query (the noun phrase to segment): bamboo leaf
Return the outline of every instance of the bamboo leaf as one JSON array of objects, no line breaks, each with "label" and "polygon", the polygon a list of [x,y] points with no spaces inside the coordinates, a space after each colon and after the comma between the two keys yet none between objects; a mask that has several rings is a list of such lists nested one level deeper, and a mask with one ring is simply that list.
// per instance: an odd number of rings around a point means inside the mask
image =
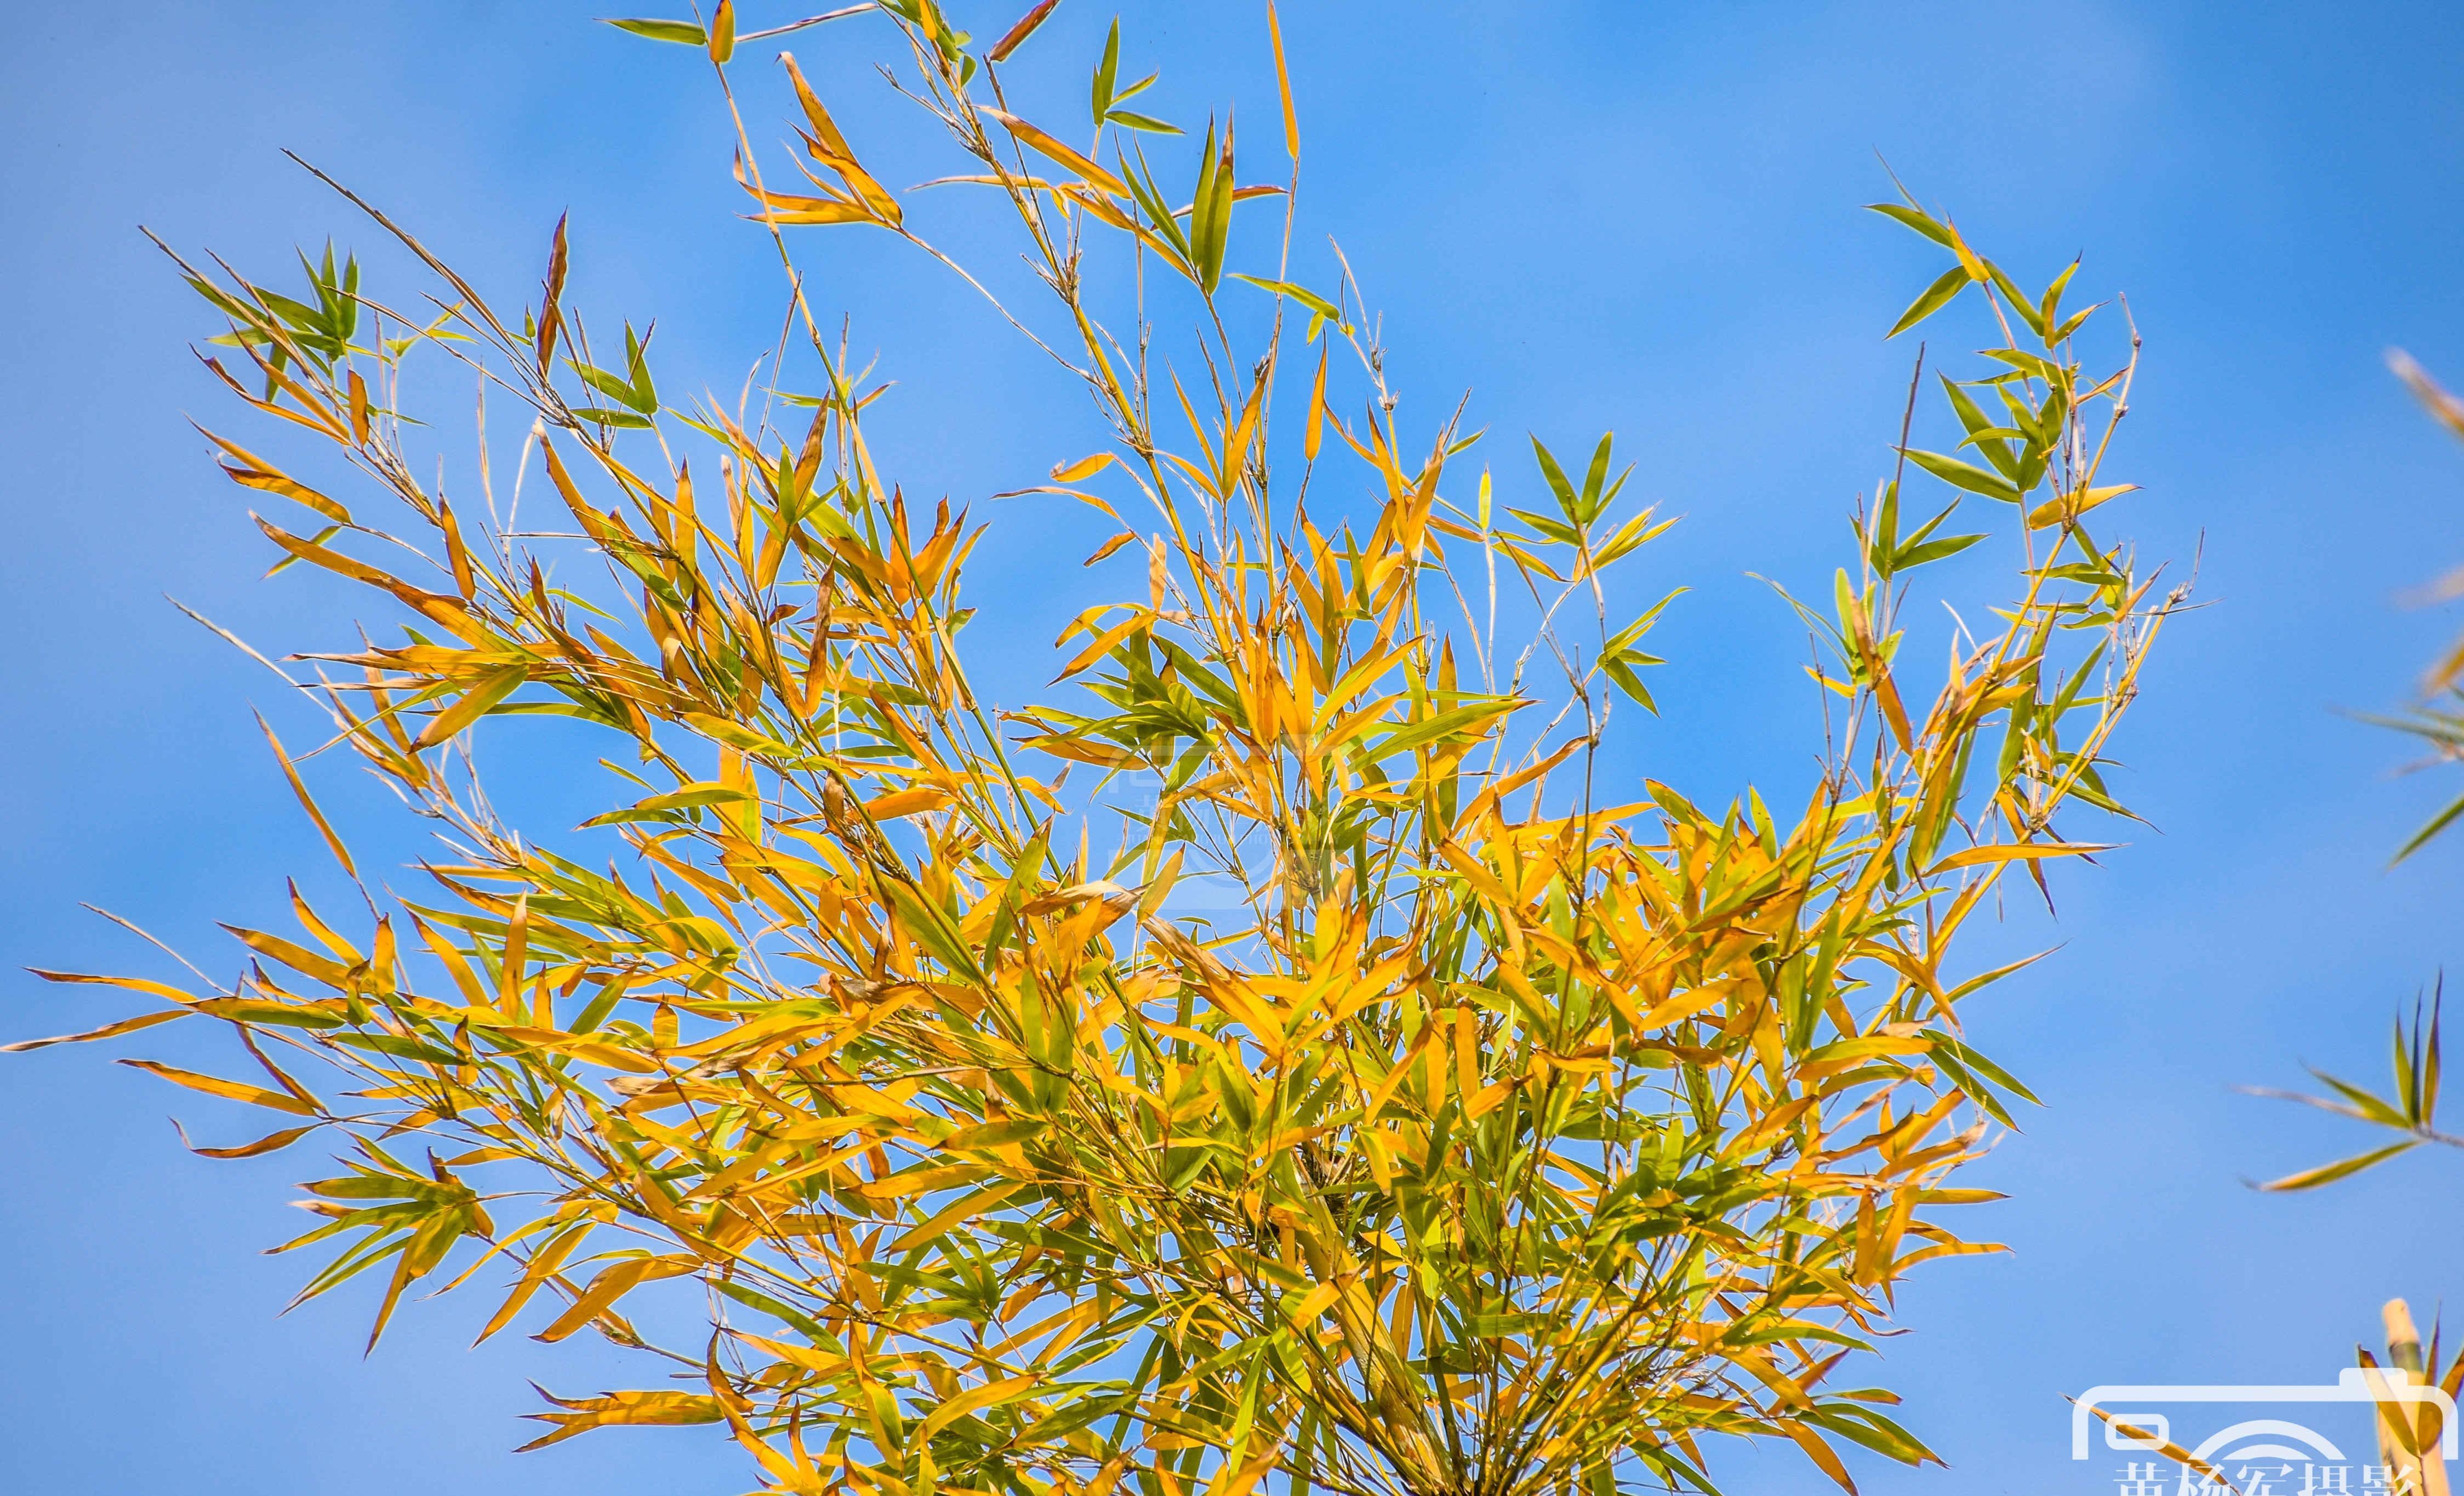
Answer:
[{"label": "bamboo leaf", "polygon": [[117,1037],[187,1016],[192,1010],[180,1008],[144,1014],[108,1023],[94,1029],[73,1034],[12,1043],[0,1046],[0,1053],[27,1052],[62,1044],[92,1042]]},{"label": "bamboo leaf", "polygon": [[1907,458],[1925,471],[1958,488],[2006,502],[2017,503],[2022,494],[2011,481],[1998,474],[1948,456],[1911,449],[1904,451]]},{"label": "bamboo leaf", "polygon": [[1886,335],[1886,339],[1893,338],[1925,320],[1946,306],[1971,282],[1965,267],[1953,267],[1929,285],[1904,311]]},{"label": "bamboo leaf", "polygon": [[605,23],[633,34],[655,40],[697,47],[707,47],[710,43],[702,26],[696,22],[641,18],[607,19]]},{"label": "bamboo leaf", "polygon": [[2258,1184],[2256,1188],[2271,1192],[2296,1192],[2319,1187],[2346,1177],[2395,1156],[2418,1145],[2419,1139],[2407,1139],[2356,1155]]},{"label": "bamboo leaf", "polygon": [[997,42],[987,55],[989,60],[997,63],[1004,61],[1029,37],[1039,29],[1059,4],[1059,0],[1041,0],[1022,15]]},{"label": "bamboo leaf", "polygon": [[315,1115],[318,1109],[295,1096],[243,1083],[229,1081],[145,1060],[121,1059],[116,1063],[141,1069],[179,1085],[207,1094],[301,1115]]}]

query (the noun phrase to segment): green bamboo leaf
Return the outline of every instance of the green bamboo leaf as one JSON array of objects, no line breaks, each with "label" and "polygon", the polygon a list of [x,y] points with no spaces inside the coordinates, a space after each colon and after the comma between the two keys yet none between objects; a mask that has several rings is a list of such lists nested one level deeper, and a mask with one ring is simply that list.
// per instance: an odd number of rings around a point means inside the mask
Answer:
[{"label": "green bamboo leaf", "polygon": [[2255,1188],[2270,1192],[2296,1192],[2323,1186],[2367,1169],[2418,1146],[2419,1139],[2407,1139],[2364,1154],[2257,1184]]},{"label": "green bamboo leaf", "polygon": [[1228,239],[1234,187],[1234,173],[1231,132],[1227,121],[1219,149],[1214,124],[1211,121],[1201,150],[1200,169],[1192,199],[1188,235],[1192,265],[1197,269],[1200,287],[1211,296],[1221,281]]},{"label": "green bamboo leaf", "polygon": [[1167,135],[1179,135],[1184,133],[1180,127],[1154,117],[1114,107],[1104,115],[1106,122],[1141,132]]},{"label": "green bamboo leaf", "polygon": [[1951,301],[1971,280],[1965,267],[1955,266],[1945,273],[1912,302],[1886,335],[1886,339],[1893,338],[1925,320]]},{"label": "green bamboo leaf", "polygon": [[2047,330],[2058,327],[2057,320],[2062,294],[2072,276],[2079,267],[2079,261],[2076,259],[2064,268],[2048,286],[2039,303],[2035,322],[2050,348],[2059,340],[2056,333]]},{"label": "green bamboo leaf", "polygon": [[1991,281],[2029,328],[2042,340],[2046,326],[2036,302],[2028,297],[1999,266],[1987,259],[1984,263]]},{"label": "green bamboo leaf", "polygon": [[2390,860],[2390,865],[2401,863],[2436,837],[2464,814],[2464,798],[2458,798],[2414,833]]},{"label": "green bamboo leaf", "polygon": [[1419,721],[1401,725],[1378,741],[1374,751],[1377,758],[1387,758],[1443,740],[1462,738],[1474,742],[1486,736],[1485,726],[1513,708],[1513,702],[1484,701],[1441,712]]},{"label": "green bamboo leaf", "polygon": [[656,424],[648,417],[629,410],[596,407],[573,407],[572,414],[580,419],[628,429],[654,429]]},{"label": "green bamboo leaf", "polygon": [[1998,474],[1946,455],[1913,449],[1902,449],[1907,458],[1925,471],[1958,488],[2005,502],[2020,502],[2021,491],[2011,481]]},{"label": "green bamboo leaf", "polygon": [[604,23],[631,33],[654,40],[706,48],[710,41],[701,25],[689,21],[636,18],[605,18]]},{"label": "green bamboo leaf", "polygon": [[1529,438],[1544,477],[1570,524],[1578,521],[1579,499],[1576,491],[1551,451],[1533,435]]},{"label": "green bamboo leaf", "polygon": [[1298,284],[1254,276],[1240,273],[1232,273],[1232,278],[1257,286],[1276,295],[1292,298],[1319,317],[1340,322],[1341,312],[1332,302]]},{"label": "green bamboo leaf", "polygon": [[1658,715],[1656,703],[1635,669],[1638,663],[1661,663],[1653,658],[1618,655],[1603,658],[1600,668],[1617,687],[1648,712]]},{"label": "green bamboo leaf", "polygon": [[1911,544],[1895,553],[1891,569],[1895,571],[1909,569],[1956,555],[1987,538],[1984,533],[1951,536]]},{"label": "green bamboo leaf", "polygon": [[1953,247],[1953,239],[1947,228],[1921,210],[1899,204],[1877,203],[1865,205],[1867,209],[1889,217],[1946,248]]},{"label": "green bamboo leaf", "polygon": [[1116,16],[1111,23],[1102,55],[1092,77],[1091,87],[1091,116],[1096,127],[1101,127],[1114,103],[1114,85],[1117,73],[1119,47],[1119,22]]}]

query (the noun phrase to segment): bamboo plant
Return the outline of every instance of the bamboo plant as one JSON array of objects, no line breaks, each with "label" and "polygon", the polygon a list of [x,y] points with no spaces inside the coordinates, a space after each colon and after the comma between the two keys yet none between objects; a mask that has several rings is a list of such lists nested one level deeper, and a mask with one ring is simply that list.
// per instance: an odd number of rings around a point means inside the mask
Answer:
[{"label": "bamboo plant", "polygon": [[[2450,1486],[2442,1452],[2443,1414],[2435,1404],[2400,1402],[2390,1398],[2376,1403],[2375,1435],[2381,1463],[2388,1468],[2388,1489],[2422,1496],[2449,1496]],[[2440,1332],[2434,1324],[2427,1352],[2407,1302],[2400,1298],[2387,1301],[2381,1311],[2388,1348],[2385,1364],[2365,1347],[2356,1347],[2357,1361],[2381,1392],[2386,1384],[2439,1387],[2453,1399],[2464,1386],[2464,1356],[2440,1366]]]},{"label": "bamboo plant", "polygon": [[[2100,850],[2070,821],[2122,815],[2101,772],[2170,594],[2103,533],[2137,339],[2092,373],[2066,271],[2033,296],[1915,199],[1879,206],[1948,261],[1891,333],[1964,307],[1990,346],[1940,390],[1961,439],[1949,453],[1895,441],[1827,601],[1793,604],[1815,641],[1819,770],[1778,808],[1742,785],[1721,805],[1607,774],[1602,748],[1652,700],[1643,644],[1663,604],[1628,613],[1602,582],[1669,523],[1632,500],[1609,436],[1571,464],[1537,440],[1492,474],[1456,411],[1408,417],[1349,272],[1315,291],[1292,278],[1302,135],[1271,9],[1265,33],[1281,85],[1268,143],[1143,115],[1117,23],[1092,72],[1090,121],[1031,122],[1006,101],[1050,0],[983,45],[926,0],[839,12],[887,45],[885,74],[958,160],[950,184],[1011,224],[1042,299],[998,306],[1102,415],[1112,440],[1025,488],[1116,518],[1051,691],[1003,711],[966,668],[963,639],[1014,605],[961,594],[974,512],[911,498],[865,433],[872,387],[808,293],[804,266],[842,234],[891,234],[983,288],[912,224],[795,64],[779,54],[801,150],[785,164],[754,146],[735,13],[618,25],[699,50],[737,123],[736,171],[795,329],[741,397],[674,401],[639,336],[593,340],[567,298],[564,226],[526,304],[493,297],[359,198],[433,277],[417,311],[322,259],[303,294],[182,263],[226,326],[205,363],[273,435],[209,435],[234,483],[289,507],[257,522],[281,555],[369,587],[368,641],[274,662],[442,843],[399,895],[355,860],[278,742],[274,752],[366,907],[348,915],[294,898],[297,931],[232,930],[251,957],[236,983],[45,973],[161,1001],[81,1041],[197,1016],[231,1029],[236,1078],[125,1061],[281,1120],[234,1157],[317,1141],[338,1163],[305,1187],[325,1259],[302,1295],[382,1275],[370,1343],[414,1284],[498,1293],[480,1334],[596,1335],[641,1352],[642,1388],[553,1398],[541,1445],[607,1424],[722,1424],[774,1492],[1489,1496],[1708,1485],[1713,1435],[1788,1439],[1844,1486],[1843,1441],[1910,1463],[1930,1458],[1882,1390],[1837,1383],[1919,1264],[1979,1251],[1946,1217],[1991,1193],[1953,1183],[2028,1091],[1963,1038],[1961,1004],[2020,964],[1975,971],[1951,947],[1997,908],[2004,877]],[[417,362],[452,361],[537,424],[518,459],[573,527],[544,539],[441,489],[402,403]],[[526,754],[524,714],[595,724],[619,787],[595,838],[508,824],[480,789],[471,736]],[[1909,665],[1931,566],[1972,547],[2011,583]],[[662,1344],[632,1317],[655,1297],[707,1307],[706,1336]],[[1981,502],[1999,522],[1947,534]]]},{"label": "bamboo plant", "polygon": [[[2426,1143],[2464,1148],[2464,1138],[2440,1130],[2436,1116],[2442,1061],[2443,976],[2425,1000],[2417,1000],[2409,1024],[2400,1008],[2394,1019],[2390,1087],[2384,1096],[2313,1067],[2311,1072],[2332,1094],[2319,1095],[2246,1087],[2253,1093],[2317,1107],[2395,1134],[2394,1139],[2352,1155],[2268,1181],[2258,1187],[2274,1192],[2317,1188],[2383,1163]],[[2464,640],[2450,645],[2422,678],[2416,702],[2402,714],[2364,718],[2420,738],[2431,751],[2413,769],[2456,762],[2464,753]],[[2390,350],[2387,362],[2432,416],[2452,433],[2464,438],[2464,405],[2402,350]],[[2464,798],[2446,805],[2411,836],[2391,860],[2399,864],[2450,829],[2464,813]],[[2464,571],[2452,571],[2428,591],[2430,600],[2448,601],[2464,594]]]}]

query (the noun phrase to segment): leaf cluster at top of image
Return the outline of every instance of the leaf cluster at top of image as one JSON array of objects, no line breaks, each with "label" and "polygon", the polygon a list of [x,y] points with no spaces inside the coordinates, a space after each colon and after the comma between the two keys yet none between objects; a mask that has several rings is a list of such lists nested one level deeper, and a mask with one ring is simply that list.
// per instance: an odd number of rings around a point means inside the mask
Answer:
[{"label": "leaf cluster at top of image", "polygon": [[[737,172],[783,275],[791,335],[736,407],[663,397],[643,337],[603,354],[566,304],[562,226],[538,300],[504,312],[372,208],[436,279],[428,311],[397,311],[327,255],[297,299],[227,272],[187,274],[230,325],[209,365],[284,439],[320,438],[406,519],[398,536],[241,442],[215,435],[229,475],[309,517],[260,525],[285,556],[363,583],[408,616],[385,641],[275,665],[449,847],[406,899],[363,882],[364,917],[296,905],[297,933],[235,930],[252,960],[231,988],[90,976],[169,1002],[80,1040],[201,1014],[231,1026],[240,1080],[151,1065],[169,1081],[281,1113],[282,1129],[224,1157],[336,1139],[341,1170],[306,1186],[330,1258],[306,1295],[371,1271],[386,1280],[376,1331],[415,1282],[512,1283],[482,1331],[592,1332],[644,1355],[644,1389],[556,1398],[543,1444],[605,1424],[723,1423],[776,1492],[1495,1496],[1703,1485],[1710,1434],[1785,1437],[1843,1485],[1842,1440],[1912,1463],[1931,1457],[1873,1391],[1834,1384],[1918,1263],[1972,1251],[1941,1214],[1991,1194],[1949,1184],[2025,1089],[1962,1040],[1958,1004],[2010,969],[1955,974],[1948,951],[2011,871],[2099,848],[2056,827],[2070,803],[2115,815],[2099,766],[2171,595],[2089,532],[2134,358],[2083,373],[2060,280],[2033,297],[1914,204],[1883,209],[1953,256],[1903,327],[1975,291],[1998,344],[1947,395],[1961,454],[1901,451],[1949,488],[1929,505],[1879,483],[1828,605],[1796,607],[1819,646],[1819,777],[1790,822],[1751,792],[1710,811],[1656,783],[1610,796],[1592,767],[1617,713],[1647,710],[1647,612],[1617,617],[1600,577],[1665,526],[1624,501],[1609,438],[1570,466],[1538,443],[1499,503],[1454,417],[1407,429],[1350,272],[1312,291],[1289,271],[1301,136],[1285,81],[1275,186],[1241,186],[1229,124],[1183,133],[1147,113],[1116,25],[1095,67],[1091,128],[1013,113],[1002,84],[1054,0],[983,47],[921,0],[856,8],[904,51],[889,79],[966,159],[954,182],[1013,220],[1042,299],[994,306],[1091,396],[1114,441],[1033,489],[1112,515],[1126,595],[1076,615],[1060,694],[1005,714],[981,701],[960,659],[967,514],[912,506],[865,438],[865,382],[809,304],[799,260],[851,233],[889,232],[941,261],[785,56],[803,146],[793,191],[745,135],[735,16],[623,25],[702,49],[737,125]],[[478,789],[469,734],[532,712],[583,718],[622,748],[621,862],[597,871],[504,822]],[[399,403],[413,361],[452,361],[536,421],[520,456],[580,533],[545,538],[422,482]],[[1963,494],[1997,501],[2011,586],[1990,636],[1953,630],[1929,702],[1895,669],[1913,572],[1989,538],[1944,531]],[[363,877],[277,742],[282,768],[354,881]],[[1250,254],[1280,216],[1277,256],[1233,275],[1235,217]],[[652,1304],[701,1328],[673,1345],[642,1329]],[[1159,322],[1195,328],[1177,360],[1150,354]]]}]

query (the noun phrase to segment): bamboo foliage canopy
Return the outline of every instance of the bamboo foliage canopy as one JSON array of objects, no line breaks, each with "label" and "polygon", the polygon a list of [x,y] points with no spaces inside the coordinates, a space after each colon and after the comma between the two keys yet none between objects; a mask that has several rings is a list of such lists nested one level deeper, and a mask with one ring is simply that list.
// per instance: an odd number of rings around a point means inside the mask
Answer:
[{"label": "bamboo foliage canopy", "polygon": [[[981,532],[965,510],[912,504],[866,440],[867,381],[806,303],[801,264],[844,234],[891,234],[939,259],[784,54],[801,151],[791,175],[737,123],[737,178],[786,275],[795,333],[735,407],[662,394],[644,337],[594,344],[564,297],[565,230],[527,307],[496,303],[371,208],[435,277],[428,312],[397,311],[327,253],[296,297],[226,270],[183,269],[229,325],[206,362],[271,434],[213,441],[232,480],[291,506],[259,525],[281,553],[380,593],[366,643],[282,666],[449,848],[402,898],[366,880],[364,918],[296,906],[297,932],[233,929],[251,961],[233,985],[91,976],[167,1003],[79,1040],[202,1014],[246,1046],[233,1080],[132,1060],[183,1086],[282,1113],[282,1129],[224,1157],[324,1140],[340,1169],[305,1186],[327,1259],[302,1294],[384,1274],[371,1342],[412,1284],[512,1285],[484,1326],[640,1348],[650,1386],[555,1399],[541,1445],[605,1424],[723,1423],[775,1492],[1504,1496],[1706,1484],[1705,1434],[1784,1436],[1844,1485],[1839,1441],[1921,1462],[1886,1391],[1834,1388],[1917,1264],[1975,1251],[1943,1218],[1990,1193],[1950,1183],[2025,1089],[1962,1039],[1958,1005],[2012,968],[1969,972],[1949,953],[2008,875],[2101,848],[2057,825],[2066,809],[2121,815],[2099,772],[2159,623],[2178,601],[2093,535],[2126,488],[2101,473],[2137,356],[2088,373],[2062,275],[2034,297],[1915,200],[1881,208],[1950,257],[1894,334],[1958,302],[1993,330],[1975,372],[1938,384],[1966,438],[1952,455],[1900,447],[1826,604],[1793,604],[1818,644],[1821,773],[1792,821],[1749,791],[1712,811],[1656,782],[1613,794],[1594,764],[1614,723],[1651,707],[1642,643],[1660,608],[1619,617],[1601,580],[1666,526],[1626,498],[1610,438],[1570,466],[1542,445],[1493,485],[1456,420],[1406,421],[1349,272],[1322,294],[1287,279],[1300,182],[1298,113],[1283,82],[1277,187],[1241,186],[1229,123],[1191,136],[1136,110],[1117,25],[1093,73],[1092,129],[1014,114],[1002,79],[1054,0],[984,47],[928,0],[856,8],[897,55],[889,76],[964,159],[951,187],[1013,224],[1043,297],[999,309],[1091,396],[1114,439],[1035,488],[1122,520],[1093,578],[1129,580],[1069,625],[1062,680],[1037,705],[996,711],[966,671],[960,574]],[[420,477],[405,369],[457,360],[537,423],[520,457],[578,533],[542,539]],[[605,872],[506,823],[478,789],[468,737],[530,731],[483,719],[547,712],[595,723],[627,802],[595,820],[624,842]],[[1957,627],[1928,702],[1901,657],[1902,616],[1921,569],[1990,541],[2013,577],[1987,636]],[[725,4],[707,21],[620,24],[703,52],[735,114],[743,41]],[[329,495],[253,447],[327,443],[352,472]],[[650,1305],[707,1307],[706,1334],[670,1345],[635,1324]],[[2002,519],[1986,534],[1943,534],[1953,510],[1981,501]],[[290,781],[355,881],[363,875],[285,756]],[[1188,312],[1186,345],[1151,353],[1160,318]],[[1281,217],[1281,258],[1232,272],[1259,245]]]}]

